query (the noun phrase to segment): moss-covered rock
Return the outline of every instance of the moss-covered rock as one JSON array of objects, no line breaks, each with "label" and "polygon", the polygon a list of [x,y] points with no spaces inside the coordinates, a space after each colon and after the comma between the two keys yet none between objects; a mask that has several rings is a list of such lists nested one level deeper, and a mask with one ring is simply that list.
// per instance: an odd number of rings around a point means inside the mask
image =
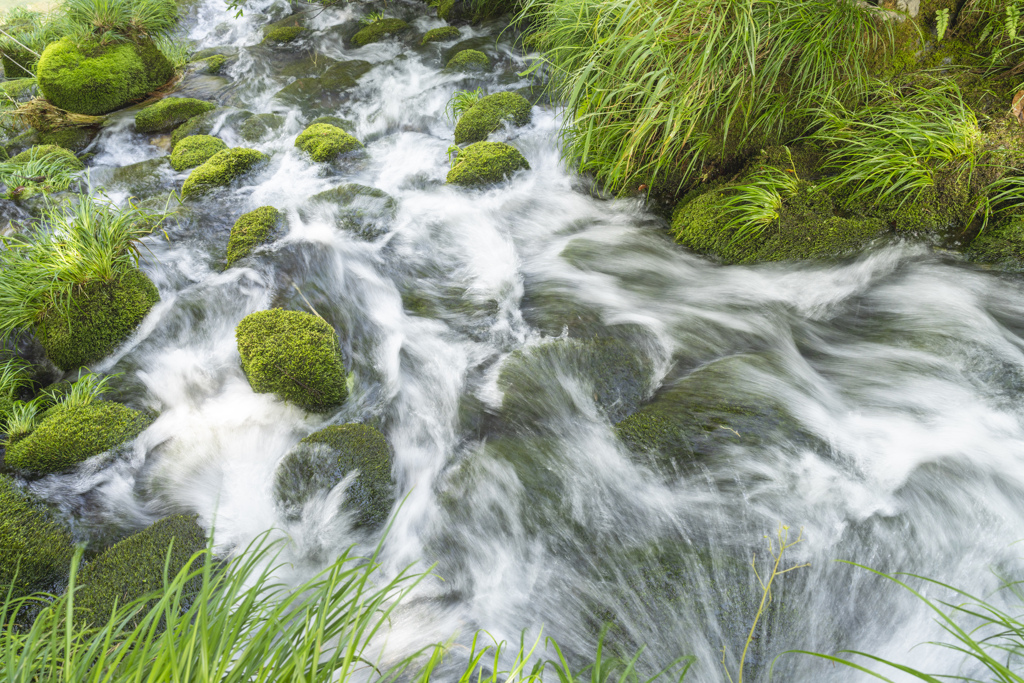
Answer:
[{"label": "moss-covered rock", "polygon": [[145,107],[135,115],[135,129],[141,133],[169,132],[184,123],[191,118],[203,114],[216,108],[215,104],[192,98],[172,97],[167,97],[152,105]]},{"label": "moss-covered rock", "polygon": [[182,199],[199,197],[218,187],[226,186],[238,178],[260,167],[269,160],[268,156],[256,150],[245,148],[233,148],[220,151],[192,172],[186,180],[182,188]]},{"label": "moss-covered rock", "polygon": [[519,151],[508,144],[496,142],[476,142],[460,151],[446,179],[447,183],[465,186],[477,186],[500,182],[506,179],[518,170],[530,168],[528,163]]},{"label": "moss-covered rock", "polygon": [[480,72],[489,70],[491,65],[490,60],[485,53],[472,49],[458,51],[448,62],[445,68],[446,70],[464,72]]},{"label": "moss-covered rock", "polygon": [[36,474],[46,474],[63,470],[130,440],[143,431],[151,421],[146,415],[118,403],[95,400],[83,406],[58,405],[47,412],[45,417],[32,433],[8,446],[5,459],[7,465],[19,470]]},{"label": "moss-covered rock", "polygon": [[387,231],[397,212],[397,202],[390,195],[379,189],[353,183],[349,183],[317,194],[310,198],[308,209],[299,210],[304,220],[309,220],[317,215],[333,223],[340,229],[346,230],[368,239],[374,239]]},{"label": "moss-covered rock", "polygon": [[219,138],[207,135],[188,136],[175,146],[170,156],[170,164],[177,172],[200,165],[204,163],[220,151],[227,149],[227,145]]},{"label": "moss-covered rock", "polygon": [[19,490],[10,476],[0,475],[0,594],[6,595],[12,585],[14,598],[40,591],[60,592],[56,589],[67,577],[73,552],[72,537],[67,526],[52,509],[39,500]]},{"label": "moss-covered rock", "polygon": [[74,127],[39,133],[40,144],[57,146],[77,153],[85,150],[98,134],[98,130],[91,128],[82,128]]},{"label": "moss-covered rock", "polygon": [[531,120],[531,105],[523,96],[512,92],[499,92],[482,98],[461,116],[455,128],[454,137],[456,144],[460,145],[484,140],[505,122],[518,126],[526,125]]},{"label": "moss-covered rock", "polygon": [[22,164],[44,156],[50,156],[54,158],[64,170],[71,171],[76,171],[83,170],[86,166],[71,151],[61,146],[50,144],[44,144],[35,146],[21,152],[10,159],[9,163],[16,164]]},{"label": "moss-covered rock", "polygon": [[285,118],[281,115],[269,113],[257,114],[245,120],[239,128],[239,135],[245,140],[251,142],[258,142],[264,139],[272,132],[281,128],[285,122]]},{"label": "moss-covered rock", "polygon": [[[193,555],[206,547],[206,532],[197,524],[195,516],[175,515],[160,520],[114,545],[86,565],[79,574],[75,600],[76,614],[81,623],[104,624],[115,605],[123,605],[164,588],[164,570],[166,565],[169,579],[173,579],[190,560]],[[189,585],[187,592],[198,590],[199,585],[197,580]],[[153,605],[155,598],[146,605]]]},{"label": "moss-covered rock", "polygon": [[331,161],[341,154],[364,147],[359,141],[339,128],[325,123],[311,124],[295,139],[295,146],[304,152],[308,153],[313,160],[319,162]]},{"label": "moss-covered rock", "polygon": [[221,73],[228,60],[227,56],[219,54],[215,54],[204,58],[195,60],[192,64],[198,72],[213,75],[217,75]]},{"label": "moss-covered rock", "polygon": [[16,78],[0,83],[0,89],[6,97],[18,101],[23,101],[31,98],[36,88],[36,80],[33,78]]},{"label": "moss-covered rock", "polygon": [[420,44],[425,45],[431,42],[443,42],[458,39],[461,35],[459,29],[453,26],[446,26],[428,30],[423,36]]},{"label": "moss-covered rock", "polygon": [[402,20],[395,18],[385,18],[376,21],[365,27],[356,33],[351,40],[352,44],[358,47],[380,41],[389,36],[400,34],[410,29],[409,24]]},{"label": "moss-covered rock", "polygon": [[275,497],[287,516],[294,519],[301,518],[302,506],[318,493],[328,491],[342,481],[350,472],[359,471],[354,480],[346,490],[344,507],[354,513],[356,526],[377,526],[385,521],[394,502],[391,448],[382,433],[370,426],[361,424],[346,424],[327,427],[312,434],[304,439],[285,456],[278,467],[274,487]]},{"label": "moss-covered rock", "polygon": [[0,58],[2,61],[5,78],[17,79],[32,77],[37,67],[39,59],[36,54],[12,45],[5,48]]},{"label": "moss-covered rock", "polygon": [[236,328],[236,336],[242,367],[254,391],[258,393],[272,393],[309,411],[326,412],[342,404],[347,397],[346,377],[338,338],[333,328],[321,318],[304,312],[273,309],[251,314],[242,320]]},{"label": "moss-covered rock", "polygon": [[563,378],[571,377],[583,383],[597,405],[605,411],[614,422],[634,411],[648,390],[653,374],[653,366],[643,353],[633,345],[616,338],[598,338],[589,340],[558,339],[512,353],[503,363],[498,379],[498,386],[503,390],[502,415],[508,420],[528,426],[559,417],[566,407],[576,403],[572,396],[573,387],[567,387]]},{"label": "moss-covered rock", "polygon": [[49,45],[42,53],[37,70],[38,86],[44,97],[55,106],[71,112],[90,115],[106,114],[141,99],[164,84],[174,76],[174,68],[165,56],[150,42],[141,43],[123,42],[104,46],[88,41],[78,45],[68,37]]},{"label": "moss-covered rock", "polygon": [[61,369],[68,371],[104,358],[129,337],[151,308],[160,299],[157,289],[145,274],[137,270],[133,270],[109,282],[94,282],[83,286],[72,302],[69,315],[65,317],[56,312],[49,313],[36,327],[36,333],[50,360]]},{"label": "moss-covered rock", "polygon": [[171,149],[185,138],[194,135],[208,135],[212,133],[215,126],[221,124],[228,127],[239,126],[254,115],[250,112],[227,107],[219,107],[203,114],[192,117],[173,130],[171,137]]},{"label": "moss-covered rock", "polygon": [[255,247],[268,242],[276,227],[282,219],[282,215],[276,208],[269,206],[264,206],[240,216],[231,229],[227,250],[227,266],[229,267],[242,258],[251,254]]},{"label": "moss-covered rock", "polygon": [[264,38],[263,42],[269,44],[283,44],[291,42],[300,36],[308,32],[302,25],[303,15],[297,14],[264,26],[263,31]]},{"label": "moss-covered rock", "polygon": [[1014,268],[1024,267],[1024,215],[1014,215],[1008,219],[989,226],[978,234],[971,242],[965,252],[970,259],[982,263],[989,263]]}]

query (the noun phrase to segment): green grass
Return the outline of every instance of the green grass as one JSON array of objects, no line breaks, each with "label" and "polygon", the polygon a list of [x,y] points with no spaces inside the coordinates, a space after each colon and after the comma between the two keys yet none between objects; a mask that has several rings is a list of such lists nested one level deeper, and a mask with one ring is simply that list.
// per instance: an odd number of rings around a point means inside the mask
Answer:
[{"label": "green grass", "polygon": [[799,181],[794,171],[788,169],[784,171],[771,166],[763,166],[750,174],[744,182],[730,187],[724,195],[722,202],[723,215],[726,219],[723,229],[733,231],[732,242],[738,242],[754,239],[760,236],[764,230],[779,219],[779,212],[782,208],[784,198],[791,196],[796,193]]},{"label": "green grass", "polygon": [[475,90],[455,91],[446,105],[445,114],[453,124],[478,101],[483,97],[483,88],[476,88]]},{"label": "green grass", "polygon": [[7,186],[6,194],[8,198],[18,198],[28,190],[41,190],[45,192],[57,192],[69,189],[80,177],[81,164],[74,161],[67,152],[47,145],[32,148],[17,157],[17,161],[9,160],[0,163],[0,182]]},{"label": "green grass", "polygon": [[71,37],[77,42],[87,39],[95,39],[104,44],[126,40],[137,42],[147,39],[154,39],[171,31],[178,21],[178,7],[172,0],[62,0],[59,10],[59,15],[63,34]]},{"label": "green grass", "polygon": [[382,12],[371,12],[360,18],[359,23],[364,26],[368,26],[378,21],[380,21],[386,18],[386,15]]},{"label": "green grass", "polygon": [[0,253],[0,337],[5,338],[16,331],[32,327],[49,314],[68,315],[76,292],[87,285],[112,281],[138,267],[140,240],[154,229],[161,219],[132,205],[121,209],[106,201],[80,194],[75,200],[52,206],[44,213],[42,221],[26,226],[25,232],[2,238],[5,248]]},{"label": "green grass", "polygon": [[564,132],[564,153],[615,191],[629,191],[658,182],[672,193],[708,174],[712,167],[745,156],[762,147],[786,141],[801,133],[825,94],[844,104],[854,102],[870,88],[870,58],[894,45],[893,22],[880,19],[878,9],[843,0],[526,0],[519,18],[528,31],[527,43],[542,52],[541,62],[549,69],[555,95],[569,105]]}]

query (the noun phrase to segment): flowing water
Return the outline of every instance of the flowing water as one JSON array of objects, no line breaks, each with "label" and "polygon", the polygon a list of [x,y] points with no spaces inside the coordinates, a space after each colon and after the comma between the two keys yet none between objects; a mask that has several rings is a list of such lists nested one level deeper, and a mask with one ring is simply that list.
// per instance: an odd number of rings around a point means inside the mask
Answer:
[{"label": "flowing water", "polygon": [[[490,54],[496,68],[480,77],[445,73],[443,63],[456,41],[419,47],[418,34],[441,23],[425,5],[391,0],[386,10],[413,23],[416,36],[350,49],[343,40],[367,8],[354,6],[312,11],[307,35],[283,49],[260,46],[261,27],[291,11],[281,3],[255,2],[237,19],[217,0],[202,0],[189,15],[190,36],[202,47],[232,46],[239,50],[225,77],[193,77],[183,91],[244,110],[286,114],[284,127],[256,146],[243,142],[228,111],[213,132],[232,146],[254,146],[272,155],[270,165],[238,186],[189,203],[150,239],[143,265],[162,297],[131,341],[94,370],[120,373],[116,398],[160,413],[128,453],[32,484],[75,514],[84,537],[134,529],[170,512],[197,512],[225,553],[242,547],[268,529],[290,539],[284,580],[307,578],[353,542],[369,549],[378,537],[354,531],[334,498],[315,499],[297,522],[282,517],[271,494],[277,462],[300,438],[327,424],[360,421],[378,425],[392,443],[398,500],[383,553],[386,572],[436,563],[438,579],[424,582],[395,619],[386,650],[393,657],[458,633],[463,643],[479,628],[508,641],[551,634],[576,662],[592,653],[602,622],[616,624],[608,640],[625,649],[646,645],[640,664],[649,672],[686,653],[698,656],[688,681],[722,681],[721,648],[734,666],[761,595],[749,559],[767,560],[765,540],[782,522],[805,539],[786,554],[785,564],[811,563],[777,580],[776,602],[756,632],[747,680],[768,680],[768,666],[785,649],[861,649],[941,672],[970,671],[953,652],[910,646],[942,635],[930,616],[909,594],[843,559],[881,570],[918,572],[985,595],[1022,567],[1013,543],[1024,535],[1024,283],[1018,275],[982,270],[920,246],[886,246],[844,263],[723,267],[677,247],[640,201],[600,198],[559,159],[559,111],[536,105],[531,125],[493,135],[520,148],[532,168],[495,188],[468,191],[444,185],[453,130],[444,109],[455,89],[510,90],[532,85],[503,25],[463,28],[462,39]],[[274,306],[316,311],[338,330],[355,389],[342,409],[328,416],[310,415],[250,388],[240,368],[233,328],[247,314]],[[106,129],[92,148],[92,180],[115,199],[163,197],[187,177],[153,161],[166,154],[155,139],[133,132],[130,114]],[[669,388],[684,392],[694,423],[690,457],[672,461],[632,454],[615,436],[614,423]],[[397,210],[373,240],[336,227],[328,210],[311,210],[308,197],[347,181],[379,188],[396,198]],[[566,338],[620,340],[646,370],[641,384],[599,401],[599,386]],[[292,145],[308,120],[323,113],[343,117],[368,154],[330,169],[307,161]],[[340,97],[284,104],[273,95],[320,58],[368,61],[373,67]],[[288,230],[239,266],[223,269],[227,235],[238,214],[269,204],[288,214]],[[774,681],[865,681],[854,671],[792,653],[776,659]],[[500,369],[516,363],[521,387],[499,382]],[[554,342],[561,353],[534,353]]]}]

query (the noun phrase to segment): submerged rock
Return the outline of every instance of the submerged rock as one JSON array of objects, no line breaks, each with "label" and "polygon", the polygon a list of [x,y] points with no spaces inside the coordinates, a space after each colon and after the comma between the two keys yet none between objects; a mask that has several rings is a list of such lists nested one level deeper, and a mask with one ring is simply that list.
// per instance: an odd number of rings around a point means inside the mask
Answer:
[{"label": "submerged rock", "polygon": [[66,580],[74,550],[70,529],[54,510],[39,499],[18,489],[11,477],[0,474],[0,550],[0,583],[5,593],[11,589],[13,599],[41,591],[58,592],[57,587]]},{"label": "submerged rock", "polygon": [[262,140],[272,132],[281,128],[285,122],[285,118],[280,115],[269,113],[257,114],[245,120],[239,128],[239,135],[248,142],[258,142]]},{"label": "submerged rock", "polygon": [[410,29],[409,24],[402,20],[395,18],[385,18],[376,21],[365,27],[356,33],[351,40],[352,44],[358,47],[380,41],[389,36],[400,34]]},{"label": "submerged rock", "polygon": [[461,116],[454,130],[454,140],[457,145],[485,140],[489,135],[497,130],[506,122],[516,126],[522,126],[528,124],[531,118],[531,105],[523,96],[512,92],[500,92],[483,97]]},{"label": "submerged rock", "polygon": [[59,404],[48,411],[36,429],[26,436],[8,445],[5,457],[6,465],[33,474],[47,474],[64,470],[132,439],[144,430],[151,422],[150,417],[121,404],[107,401],[95,400],[85,405]]},{"label": "submerged rock", "polygon": [[273,393],[280,398],[313,412],[327,412],[341,405],[349,395],[339,341],[333,327],[321,318],[304,312],[273,309],[250,314],[240,322],[235,331],[242,368],[256,393]]},{"label": "submerged rock", "polygon": [[211,135],[215,129],[224,126],[232,127],[240,125],[253,116],[252,112],[228,107],[219,107],[212,110],[191,118],[176,128],[171,135],[171,143],[172,149],[184,138],[194,135]]},{"label": "submerged rock", "polygon": [[326,492],[341,482],[349,473],[356,472],[356,476],[345,492],[344,508],[356,514],[355,526],[377,527],[386,520],[395,499],[392,477],[392,459],[390,447],[384,435],[369,425],[351,423],[342,425],[329,426],[306,437],[282,459],[275,477],[274,496],[289,518],[300,519],[303,505],[315,495]]},{"label": "submerged rock", "polygon": [[[169,581],[174,578],[196,553],[204,549],[207,543],[206,534],[192,515],[175,515],[160,520],[112,546],[86,565],[79,575],[79,586],[75,593],[76,618],[83,623],[98,625],[106,622],[115,605],[120,606],[163,588],[165,567]],[[185,603],[189,594],[198,590],[200,579],[195,579],[186,586]],[[154,598],[146,606],[151,607],[160,598]]]},{"label": "submerged rock", "polygon": [[311,208],[302,210],[300,214],[304,220],[310,220],[315,214],[319,214],[328,221],[332,221],[339,229],[347,230],[367,239],[373,239],[385,233],[397,212],[397,202],[390,195],[379,189],[357,184],[350,183],[317,194],[310,198],[309,203]]},{"label": "submerged rock", "polygon": [[168,82],[174,75],[173,66],[151,41],[138,44],[128,41],[104,46],[92,41],[85,41],[78,45],[70,38],[64,38],[48,46],[41,55],[37,72],[38,86],[44,97],[52,104],[67,111],[89,115],[105,114],[142,99]]},{"label": "submerged rock", "polygon": [[245,148],[232,148],[219,151],[191,173],[183,185],[181,195],[183,199],[199,197],[218,187],[227,186],[237,179],[262,166],[269,160],[268,156],[256,150]]},{"label": "submerged rock", "polygon": [[227,145],[221,139],[207,135],[193,135],[185,138],[175,146],[170,156],[170,164],[177,172],[200,165],[204,163],[220,151],[227,149]]},{"label": "submerged rock", "polygon": [[264,206],[240,216],[231,229],[227,250],[227,267],[231,266],[240,259],[251,254],[255,247],[268,242],[275,229],[283,219],[283,215],[275,208],[270,206]]},{"label": "submerged rock", "polygon": [[453,26],[446,26],[428,30],[423,36],[420,42],[421,46],[431,42],[443,42],[458,39],[461,35],[459,29]]},{"label": "submerged rock", "polygon": [[144,108],[135,115],[135,128],[139,133],[169,132],[194,117],[216,109],[216,104],[192,98],[172,97],[167,97],[154,104]]},{"label": "submerged rock", "polygon": [[157,289],[145,274],[136,269],[108,282],[95,281],[80,287],[66,315],[56,311],[48,313],[36,327],[36,334],[45,349],[50,360],[62,370],[69,371],[104,358],[129,337],[159,298]]},{"label": "submerged rock", "polygon": [[320,162],[330,162],[340,155],[364,147],[359,141],[339,128],[325,123],[316,123],[307,127],[295,140],[294,146],[310,155],[313,161]]},{"label": "submerged rock", "polygon": [[475,142],[459,152],[446,179],[446,183],[467,186],[477,186],[501,182],[519,170],[530,168],[528,162],[517,149],[504,143],[494,142]]}]

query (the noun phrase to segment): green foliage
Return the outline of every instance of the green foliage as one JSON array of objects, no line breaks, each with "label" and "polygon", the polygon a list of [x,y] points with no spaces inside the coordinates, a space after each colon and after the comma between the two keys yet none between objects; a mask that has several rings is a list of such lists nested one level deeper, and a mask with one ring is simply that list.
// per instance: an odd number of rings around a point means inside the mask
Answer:
[{"label": "green foliage", "polygon": [[[165,34],[160,34],[154,40],[156,47],[167,59],[175,69],[180,69],[193,61],[194,49],[192,42],[173,38]],[[225,60],[224,56],[216,55],[207,59],[209,64],[208,73],[216,73],[216,68],[212,65],[217,64],[217,69]],[[219,57],[219,62],[213,61]]]},{"label": "green foliage", "polygon": [[168,97],[142,109],[135,115],[135,129],[141,133],[169,132],[191,118],[203,114],[216,108],[215,104],[192,98]]},{"label": "green foliage", "polygon": [[[27,387],[31,383],[27,371],[30,366],[26,361],[18,358],[10,358],[0,363],[0,398],[8,403],[14,400],[22,389]],[[0,410],[0,419],[2,419],[4,410]]]},{"label": "green foliage", "polygon": [[0,53],[3,63],[4,75],[7,79],[26,77],[34,77],[39,56],[47,44],[62,37],[60,23],[54,15],[31,11],[18,7],[13,9],[4,16],[2,28],[7,35],[0,34]]},{"label": "green foliage", "polygon": [[236,328],[236,335],[242,368],[256,393],[272,393],[305,409],[314,412],[327,412],[342,404],[347,397],[346,377],[339,342],[333,327],[321,318],[304,312],[274,309],[251,314],[242,320]]},{"label": "green foliage", "polygon": [[363,28],[354,35],[351,40],[352,44],[357,47],[361,47],[376,42],[378,42],[389,36],[400,34],[410,29],[410,27],[406,22],[396,18],[382,18]]},{"label": "green foliage", "polygon": [[443,42],[458,39],[461,35],[459,29],[453,26],[445,26],[428,30],[421,39],[421,46],[431,42]]},{"label": "green foliage", "polygon": [[84,164],[66,149],[52,145],[39,145],[31,148],[0,164],[0,180],[7,188],[7,198],[15,199],[30,195],[37,191],[52,192],[67,190],[78,177],[78,172],[84,169]]},{"label": "green foliage", "polygon": [[251,142],[258,142],[265,138],[270,132],[278,129],[283,125],[285,120],[283,116],[277,114],[267,113],[257,114],[245,120],[239,128],[239,135],[245,140]]},{"label": "green foliage", "polygon": [[378,526],[385,521],[394,502],[391,449],[383,434],[371,426],[360,424],[346,424],[326,427],[306,437],[282,459],[276,475],[274,487],[275,497],[291,517],[300,518],[302,506],[317,492],[325,492],[341,482],[348,473],[358,471],[357,475],[345,492],[345,508],[356,514],[356,526]]},{"label": "green foliage", "polygon": [[894,22],[881,16],[881,9],[853,0],[780,0],[776,2],[703,0],[684,2],[637,0],[526,0],[519,16],[551,74],[551,88],[569,107],[563,131],[565,154],[613,190],[624,191],[659,184],[673,194],[712,169],[765,146],[785,142],[803,131],[822,94],[844,103],[855,101],[869,89],[869,57],[892,48]]},{"label": "green foliage", "polygon": [[92,400],[83,404],[63,403],[51,408],[30,434],[8,445],[5,458],[6,464],[18,470],[39,474],[59,472],[132,439],[144,430],[152,419],[119,403]]},{"label": "green foliage", "polygon": [[780,170],[772,166],[762,166],[738,183],[729,187],[722,201],[723,215],[725,222],[723,229],[733,232],[733,241],[757,239],[767,227],[778,220],[783,203],[783,198],[793,196],[798,188],[798,178],[792,169]]},{"label": "green foliage", "polygon": [[104,114],[141,99],[173,78],[175,68],[151,41],[114,43],[106,46],[88,39],[78,44],[68,36],[47,46],[40,59],[37,74],[39,90],[50,103],[69,112],[90,115]]},{"label": "green foliage", "polygon": [[194,135],[185,138],[173,148],[170,158],[170,164],[177,172],[200,165],[204,163],[220,151],[227,149],[227,145],[219,138],[206,135]]},{"label": "green foliage", "polygon": [[328,162],[333,160],[338,156],[350,151],[363,148],[362,144],[355,138],[336,126],[324,123],[314,123],[307,127],[295,140],[295,147],[309,154],[313,161],[320,162]]},{"label": "green foliage", "polygon": [[[9,476],[0,474],[0,589],[6,597],[9,591],[16,599],[35,591],[53,590],[67,575],[73,552],[72,539],[68,527],[42,502],[19,490]],[[0,615],[11,615],[17,611],[7,609],[9,603],[5,603],[4,609],[0,609]]]},{"label": "green foliage", "polygon": [[84,407],[95,401],[107,391],[107,384],[114,376],[109,375],[101,377],[95,374],[89,373],[82,376],[70,386],[68,390],[62,390],[48,393],[49,398],[55,403],[59,403],[68,408]]},{"label": "green foliage", "polygon": [[479,72],[489,70],[491,65],[489,57],[482,52],[472,49],[466,49],[458,52],[449,60],[445,67],[445,70],[463,72]]},{"label": "green foliage", "polygon": [[[156,298],[155,288],[138,271],[138,242],[160,222],[156,216],[132,206],[120,209],[107,202],[82,196],[46,210],[41,222],[27,226],[24,232],[7,237],[0,258],[0,337],[6,337],[16,331],[38,325],[41,338],[53,361],[66,369],[77,367],[71,359],[95,360],[111,350],[109,343],[115,336],[128,334],[123,325],[132,320],[132,328]],[[140,314],[140,300],[148,300]],[[84,348],[75,348],[86,341],[91,342]]]},{"label": "green foliage", "polygon": [[531,120],[531,104],[519,94],[508,92],[499,92],[482,98],[468,109],[459,120],[455,128],[455,144],[470,143],[485,140],[489,134],[497,130],[505,122],[518,126],[526,125]]},{"label": "green foliage", "polygon": [[82,43],[96,40],[105,45],[125,40],[140,43],[168,33],[173,29],[178,19],[178,9],[174,0],[62,0],[60,8],[61,21],[64,34],[70,36],[75,42]]},{"label": "green foliage", "polygon": [[466,186],[479,186],[503,181],[517,171],[523,169],[529,169],[529,164],[518,150],[507,144],[495,142],[476,142],[463,149],[458,155],[446,179],[447,183]]},{"label": "green foliage", "polygon": [[251,254],[255,247],[268,241],[282,217],[280,213],[275,207],[265,206],[241,215],[232,227],[227,249],[227,267],[231,266],[240,259]]},{"label": "green foliage", "polygon": [[897,207],[920,198],[923,192],[936,187],[938,178],[944,175],[970,182],[979,163],[983,138],[975,113],[965,104],[958,88],[953,84],[917,89],[908,93],[882,82],[874,82],[871,102],[849,110],[833,98],[820,109],[817,119],[818,127],[811,139],[831,149],[822,165],[836,174],[823,181],[823,188],[843,188],[846,206],[861,204],[883,205],[895,202]]},{"label": "green foliage", "polygon": [[371,12],[360,18],[359,23],[364,26],[368,26],[378,21],[381,21],[387,18],[383,12]]},{"label": "green foliage", "polygon": [[[150,595],[164,586],[165,568],[167,576],[175,576],[189,565],[195,554],[200,553],[207,545],[206,535],[194,516],[176,515],[160,520],[114,545],[86,565],[79,575],[81,584],[75,592],[76,618],[82,623],[100,625],[107,622],[115,608],[151,596],[139,606],[144,611],[158,604],[159,598]],[[183,588],[185,595],[198,593],[198,580],[194,579]],[[137,620],[128,622],[133,626],[139,624]]]},{"label": "green foliage", "polygon": [[449,120],[454,123],[466,112],[483,97],[483,88],[477,88],[471,91],[467,90],[461,90],[455,91],[446,105],[445,113]]},{"label": "green foliage", "polygon": [[2,432],[6,434],[8,445],[12,444],[32,432],[38,425],[41,414],[45,410],[46,398],[38,397],[29,401],[8,401],[8,407],[2,425]]},{"label": "green foliage", "polygon": [[183,199],[203,196],[217,187],[226,186],[238,178],[262,166],[269,160],[268,156],[256,150],[245,148],[231,148],[219,152],[193,171],[183,185],[181,195]]}]

